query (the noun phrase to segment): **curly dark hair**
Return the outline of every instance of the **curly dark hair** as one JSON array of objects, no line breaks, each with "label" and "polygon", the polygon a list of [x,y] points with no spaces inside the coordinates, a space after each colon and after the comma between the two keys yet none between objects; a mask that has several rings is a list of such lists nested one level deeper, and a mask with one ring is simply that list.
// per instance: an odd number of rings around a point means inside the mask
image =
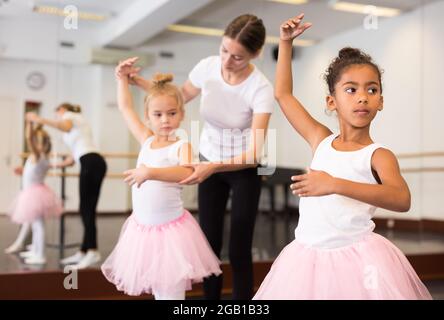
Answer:
[{"label": "curly dark hair", "polygon": [[327,83],[330,94],[334,94],[335,90],[335,86],[345,69],[352,65],[368,65],[374,68],[378,75],[379,83],[381,87],[381,93],[382,91],[382,83],[381,79],[382,72],[378,66],[378,65],[374,63],[371,56],[356,48],[346,47],[340,50],[338,55],[331,63],[328,67],[324,75],[324,79]]}]

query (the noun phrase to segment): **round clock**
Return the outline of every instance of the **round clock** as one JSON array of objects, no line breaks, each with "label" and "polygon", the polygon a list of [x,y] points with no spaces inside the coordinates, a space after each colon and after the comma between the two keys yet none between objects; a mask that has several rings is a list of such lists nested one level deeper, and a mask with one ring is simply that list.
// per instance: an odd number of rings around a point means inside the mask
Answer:
[{"label": "round clock", "polygon": [[27,77],[26,82],[29,88],[35,90],[39,90],[43,88],[45,84],[45,77],[43,73],[39,72],[31,72]]}]

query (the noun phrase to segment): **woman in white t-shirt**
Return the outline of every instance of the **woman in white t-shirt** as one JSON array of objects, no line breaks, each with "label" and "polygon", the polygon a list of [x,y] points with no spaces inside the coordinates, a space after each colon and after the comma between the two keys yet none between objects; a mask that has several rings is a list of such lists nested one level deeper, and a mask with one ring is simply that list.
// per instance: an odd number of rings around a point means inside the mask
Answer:
[{"label": "woman in white t-shirt", "polygon": [[61,264],[72,264],[74,268],[81,269],[88,267],[100,261],[100,255],[97,249],[96,210],[101,187],[107,168],[105,160],[98,152],[93,140],[90,126],[82,115],[80,106],[72,105],[68,103],[63,103],[56,108],[57,120],[43,118],[34,114],[31,121],[50,126],[63,132],[63,140],[70,150],[73,156],[65,159],[63,166],[73,165],[76,162],[80,164],[79,190],[80,200],[79,209],[84,228],[84,232],[81,250],[72,256],[62,260]]},{"label": "woman in white t-shirt", "polygon": [[[250,62],[260,54],[265,41],[265,29],[262,20],[253,15],[245,14],[236,18],[227,26],[221,43],[219,55],[206,58],[200,61],[189,74],[189,78],[181,88],[186,103],[201,94],[201,114],[205,121],[199,145],[201,163],[193,165],[195,171],[183,184],[199,183],[199,192],[198,199],[200,224],[214,251],[219,257],[222,249],[224,215],[228,199],[231,191],[231,220],[229,246],[229,256],[233,274],[233,299],[251,299],[253,291],[252,241],[261,188],[261,178],[257,172],[258,158],[262,151],[263,139],[253,139],[256,134],[264,138],[272,111],[274,98],[272,86],[259,69]],[[117,72],[129,75],[133,83],[147,91],[151,89],[152,83],[137,75],[139,69],[134,66],[135,59],[128,59]],[[219,299],[222,287],[222,276],[213,276],[203,282],[206,299]]]}]

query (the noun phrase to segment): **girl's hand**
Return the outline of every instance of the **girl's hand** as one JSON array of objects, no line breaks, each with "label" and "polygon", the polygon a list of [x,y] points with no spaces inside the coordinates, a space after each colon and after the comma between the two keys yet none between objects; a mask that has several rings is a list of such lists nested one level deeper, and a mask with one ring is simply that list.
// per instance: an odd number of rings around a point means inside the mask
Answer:
[{"label": "girl's hand", "polygon": [[313,24],[307,23],[301,24],[301,22],[304,16],[304,13],[302,13],[297,16],[288,20],[281,24],[280,29],[280,39],[285,41],[289,41],[294,39],[300,35]]},{"label": "girl's hand", "polygon": [[183,167],[192,168],[194,169],[194,172],[187,178],[179,182],[179,184],[186,185],[191,185],[202,182],[210,176],[215,172],[215,170],[212,164],[208,162],[200,162],[202,163],[188,164],[183,165]]},{"label": "girl's hand", "polygon": [[140,67],[136,67],[133,65],[137,62],[138,58],[139,57],[134,57],[121,61],[115,69],[115,73],[116,79],[128,79],[130,84],[136,84],[132,79],[141,69]]},{"label": "girl's hand", "polygon": [[296,183],[291,184],[290,187],[293,194],[297,194],[301,197],[316,196],[320,196],[329,195],[334,193],[335,178],[323,171],[319,171],[310,169],[309,168],[308,173],[301,175],[291,177],[292,181],[296,181]]},{"label": "girl's hand", "polygon": [[15,167],[14,169],[14,173],[17,175],[22,175],[23,173],[23,167],[19,166],[20,167]]},{"label": "girl's hand", "polygon": [[25,116],[26,121],[31,122],[38,123],[40,119],[40,118],[36,113],[32,112],[27,112]]},{"label": "girl's hand", "polygon": [[125,171],[124,174],[126,176],[124,180],[127,183],[131,186],[135,184],[136,184],[138,189],[146,180],[149,180],[150,176],[150,169],[144,165],[143,164],[137,168]]}]

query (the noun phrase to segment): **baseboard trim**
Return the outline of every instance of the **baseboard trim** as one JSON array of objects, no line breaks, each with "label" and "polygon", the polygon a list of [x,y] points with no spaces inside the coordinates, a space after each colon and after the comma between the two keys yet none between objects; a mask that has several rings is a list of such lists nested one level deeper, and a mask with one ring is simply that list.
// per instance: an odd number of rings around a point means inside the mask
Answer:
[{"label": "baseboard trim", "polygon": [[[34,272],[24,272],[18,273],[0,274],[0,300],[40,300],[44,299],[57,300],[105,300],[130,300],[153,299],[152,295],[132,296],[128,296],[116,290],[115,286],[108,282],[103,275],[100,269],[88,269],[84,270],[80,270],[78,276],[78,289],[72,289],[68,290],[64,288],[64,282],[69,273],[64,274],[61,270]],[[422,281],[444,279],[444,254],[431,254],[427,255],[412,255],[407,257]],[[273,261],[261,261],[259,262],[254,262],[254,289],[257,290],[270,269],[272,265]],[[229,263],[224,263],[220,266],[224,274],[222,295],[230,295],[232,292],[232,271]],[[202,283],[193,285],[193,290],[187,292],[187,298],[199,298],[203,297]]]}]

